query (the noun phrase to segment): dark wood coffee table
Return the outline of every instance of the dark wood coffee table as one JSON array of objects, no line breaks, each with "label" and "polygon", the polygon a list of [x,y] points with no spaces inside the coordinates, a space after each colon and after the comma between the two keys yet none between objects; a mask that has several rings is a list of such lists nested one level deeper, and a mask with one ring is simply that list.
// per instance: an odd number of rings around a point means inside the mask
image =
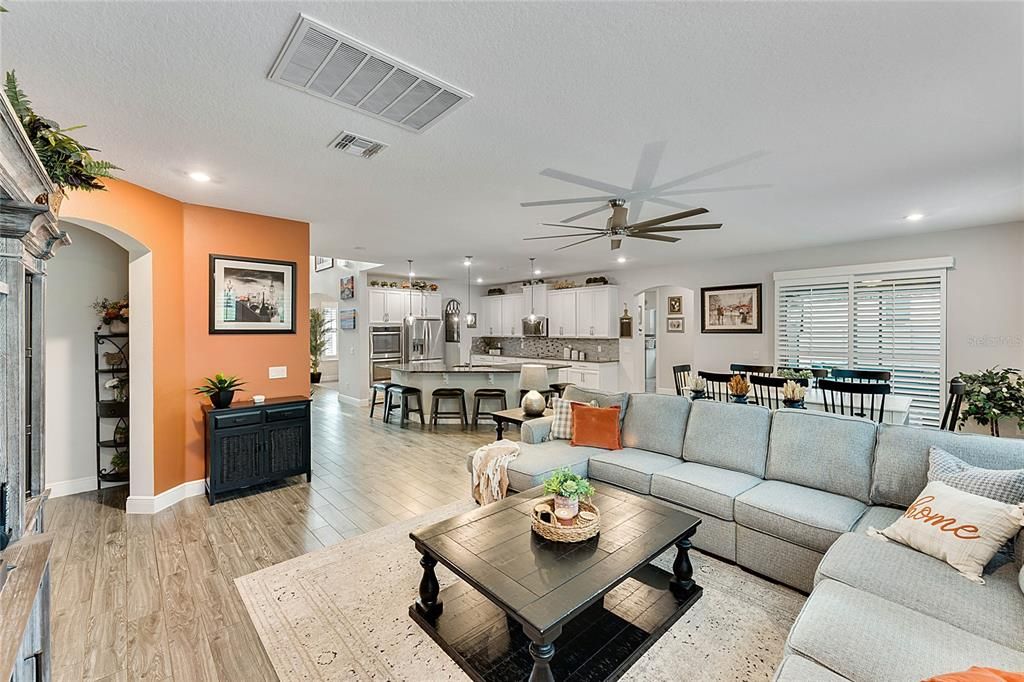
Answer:
[{"label": "dark wood coffee table", "polygon": [[[409,609],[410,615],[472,679],[482,681],[615,680],[700,598],[703,590],[693,582],[688,550],[700,519],[662,504],[603,484],[592,501],[602,513],[601,534],[583,543],[566,544],[547,541],[531,532],[531,513],[537,499],[545,496],[541,486],[410,533],[420,554],[423,571],[418,599]],[[438,561],[463,579],[440,591],[434,570]],[[672,574],[650,564],[652,560],[674,545],[677,549]]]},{"label": "dark wood coffee table", "polygon": [[517,407],[492,413],[492,418],[496,425],[496,439],[500,441],[503,437],[503,432],[506,426],[510,424],[521,426],[524,422],[553,415],[554,411],[550,408],[546,408],[543,414],[536,416],[527,416],[521,407]]}]

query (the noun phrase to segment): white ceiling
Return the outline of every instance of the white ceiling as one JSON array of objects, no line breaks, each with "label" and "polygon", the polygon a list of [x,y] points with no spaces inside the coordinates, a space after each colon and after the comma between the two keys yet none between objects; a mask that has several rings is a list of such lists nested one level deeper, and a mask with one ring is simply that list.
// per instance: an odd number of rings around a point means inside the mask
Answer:
[{"label": "white ceiling", "polygon": [[[314,253],[381,263],[390,271],[405,271],[405,258],[415,258],[417,276],[461,276],[463,255],[474,254],[474,270],[491,282],[523,278],[532,254],[546,273],[565,273],[619,268],[604,240],[554,254],[558,240],[520,241],[546,231],[537,222],[562,220],[594,204],[522,209],[519,202],[603,194],[539,174],[549,168],[622,187],[632,187],[646,145],[650,170],[659,148],[664,150],[651,182],[661,185],[743,157],[748,159],[675,188],[692,190],[739,185],[769,185],[758,189],[677,195],[671,200],[711,209],[699,222],[724,222],[722,231],[690,234],[675,246],[627,240],[623,252],[633,267],[1024,219],[1024,127],[1022,109],[1024,3],[821,2],[817,3],[454,3],[30,2],[11,0],[2,21],[2,67],[15,70],[38,110],[64,124],[88,123],[79,136],[125,169],[124,178],[182,200],[310,221]],[[473,94],[473,98],[421,136],[272,82],[265,78],[300,11]],[[342,128],[383,141],[390,147],[370,161],[327,148]],[[676,209],[646,202],[641,217],[651,218]],[[208,172],[215,181],[202,186],[185,177],[193,169]],[[918,210],[928,217],[911,225],[900,218]],[[603,212],[582,221],[603,226]]]}]

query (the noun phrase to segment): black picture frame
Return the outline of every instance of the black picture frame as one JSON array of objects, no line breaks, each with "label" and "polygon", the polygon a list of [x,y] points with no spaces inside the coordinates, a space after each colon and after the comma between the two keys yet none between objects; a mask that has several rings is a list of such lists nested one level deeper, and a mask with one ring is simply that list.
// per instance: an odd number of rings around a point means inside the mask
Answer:
[{"label": "black picture frame", "polygon": [[[296,334],[296,283],[297,265],[295,261],[289,261],[216,254],[209,254],[209,334]],[[275,295],[279,308],[288,307],[282,313],[283,320],[274,322],[257,320],[227,320],[222,313],[230,306],[218,294],[221,281],[224,277],[223,270],[231,264],[235,264],[233,269],[241,271],[275,273],[281,275],[272,279],[282,282],[284,291],[279,298]]]},{"label": "black picture frame", "polygon": [[[763,334],[763,300],[761,283],[749,284],[701,287],[701,334]],[[714,311],[709,309],[714,302],[713,297],[741,298],[749,295],[752,309],[746,314],[750,316],[750,321],[742,320],[743,312],[731,312],[730,317],[741,316],[739,321],[729,320],[728,322],[721,316],[720,306],[716,306]],[[743,305],[742,301],[729,306]],[[713,311],[716,319],[710,319]]]},{"label": "black picture frame", "polygon": [[339,283],[340,288],[339,295],[340,300],[352,300],[355,296],[355,280],[354,276],[341,277]]}]

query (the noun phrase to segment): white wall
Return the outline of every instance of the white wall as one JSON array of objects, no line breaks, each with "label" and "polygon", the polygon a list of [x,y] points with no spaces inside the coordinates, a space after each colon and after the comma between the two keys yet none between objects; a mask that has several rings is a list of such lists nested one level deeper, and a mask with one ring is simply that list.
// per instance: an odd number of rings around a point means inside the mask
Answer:
[{"label": "white wall", "polygon": [[[53,489],[54,497],[95,488],[94,355],[93,335],[99,320],[90,306],[99,297],[117,298],[128,292],[128,251],[92,230],[62,223],[72,237],[73,247],[63,254],[68,257],[51,260],[47,265],[47,296],[45,313],[47,370],[46,375],[46,486]],[[112,428],[108,426],[102,437],[111,438]]]}]

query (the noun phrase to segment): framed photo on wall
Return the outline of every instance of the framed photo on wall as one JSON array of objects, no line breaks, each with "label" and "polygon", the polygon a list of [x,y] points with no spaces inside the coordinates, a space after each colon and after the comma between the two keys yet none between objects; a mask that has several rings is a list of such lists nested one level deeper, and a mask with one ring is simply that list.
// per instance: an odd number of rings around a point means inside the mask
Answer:
[{"label": "framed photo on wall", "polygon": [[296,262],[256,259],[210,254],[209,334],[295,333],[296,280]]},{"label": "framed photo on wall", "polygon": [[720,286],[701,288],[701,333],[762,333],[762,283],[753,284]]},{"label": "framed photo on wall", "polygon": [[675,316],[682,315],[683,313],[683,296],[667,296],[667,314]]},{"label": "framed photo on wall", "polygon": [[340,279],[340,293],[339,298],[342,300],[348,300],[353,299],[355,294],[354,289],[355,279],[354,281],[354,276],[347,276]]},{"label": "framed photo on wall", "polygon": [[331,257],[326,257],[314,256],[314,271],[318,272],[330,269],[334,266],[334,259]]},{"label": "framed photo on wall", "polygon": [[339,310],[338,318],[339,324],[339,329],[346,330],[352,330],[356,329],[356,309],[347,309]]},{"label": "framed photo on wall", "polygon": [[667,318],[666,332],[670,333],[684,333],[685,331],[684,318],[679,317],[677,318]]}]

